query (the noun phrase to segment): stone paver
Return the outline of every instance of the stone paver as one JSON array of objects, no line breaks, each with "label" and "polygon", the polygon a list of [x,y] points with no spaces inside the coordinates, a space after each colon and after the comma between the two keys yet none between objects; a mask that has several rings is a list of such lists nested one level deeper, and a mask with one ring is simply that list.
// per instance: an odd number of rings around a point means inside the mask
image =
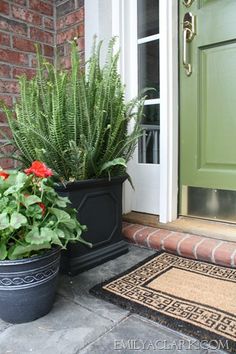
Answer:
[{"label": "stone paver", "polygon": [[[162,349],[161,353],[166,352],[170,354],[178,353],[189,354],[220,354],[220,351],[207,351],[196,344],[199,348],[188,350],[183,347],[178,350],[175,348],[185,341],[187,346],[193,339],[183,335],[137,315],[133,315],[117,306],[96,298],[89,294],[89,289],[96,284],[120,273],[155,253],[154,250],[130,245],[130,252],[116,259],[74,277],[61,276],[59,286],[57,299],[51,312],[46,316],[33,322],[19,325],[10,325],[0,320],[0,354],[25,354],[29,353],[40,354],[108,354],[115,353],[130,354],[140,352],[147,353],[159,353],[160,346],[167,345],[168,351]],[[142,350],[137,350],[137,346],[141,346]],[[174,346],[170,351],[170,345]]]},{"label": "stone paver", "polygon": [[161,354],[165,353],[174,354],[210,354],[215,352],[205,348],[199,341],[166,328],[158,324],[135,315],[132,315],[120,323],[109,332],[104,335],[92,344],[88,346],[77,354],[101,354],[120,353],[125,354],[130,353],[136,353]]},{"label": "stone paver", "polygon": [[98,337],[105,333],[112,328],[113,322],[102,317],[72,302],[59,297],[56,302],[52,311],[46,316],[33,322],[29,323],[12,326],[0,334],[0,354],[24,354],[28,353],[45,354],[73,354],[93,341]]}]

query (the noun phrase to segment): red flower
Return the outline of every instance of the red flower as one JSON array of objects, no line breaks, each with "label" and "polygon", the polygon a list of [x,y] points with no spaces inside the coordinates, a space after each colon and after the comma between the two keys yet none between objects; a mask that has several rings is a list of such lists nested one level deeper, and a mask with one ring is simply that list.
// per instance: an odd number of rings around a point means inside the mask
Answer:
[{"label": "red flower", "polygon": [[42,215],[44,216],[45,215],[46,207],[44,203],[40,202],[38,203],[37,203],[42,210]]},{"label": "red flower", "polygon": [[9,176],[9,174],[3,171],[0,171],[0,177],[4,180],[8,178]]},{"label": "red flower", "polygon": [[27,175],[32,174],[33,174],[38,177],[42,178],[46,178],[51,176],[53,175],[52,170],[48,168],[45,164],[39,161],[34,161],[30,167],[30,168],[24,170],[24,171]]}]

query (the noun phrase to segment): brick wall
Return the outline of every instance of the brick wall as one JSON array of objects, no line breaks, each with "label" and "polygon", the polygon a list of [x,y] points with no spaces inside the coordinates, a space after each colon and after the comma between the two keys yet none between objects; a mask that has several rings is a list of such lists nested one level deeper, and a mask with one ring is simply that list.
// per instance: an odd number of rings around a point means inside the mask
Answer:
[{"label": "brick wall", "polygon": [[[34,43],[39,42],[42,47],[42,53],[49,60],[53,61],[57,52],[61,63],[64,67],[68,68],[70,64],[69,57],[69,45],[68,41],[76,37],[78,38],[78,47],[83,57],[84,47],[84,0],[0,0],[0,99],[4,100],[8,105],[12,105],[16,100],[19,90],[17,79],[18,75],[25,74],[30,78],[35,72],[35,50]],[[1,132],[9,132],[4,115],[0,110],[0,145],[4,143],[4,136]],[[8,159],[1,160],[0,165],[4,168],[13,168],[13,162]],[[7,149],[4,150],[7,154]]]},{"label": "brick wall", "polygon": [[81,54],[82,59],[83,58],[84,50],[84,0],[56,0],[56,39],[57,53],[60,59],[61,64],[68,69],[70,66],[70,46],[69,41],[76,37],[77,37],[78,48]]},{"label": "brick wall", "polygon": [[[0,0],[0,98],[11,106],[16,99],[19,91],[17,80],[17,75],[25,74],[30,78],[35,72],[35,48],[34,43],[37,42],[42,45],[42,52],[49,60],[53,60],[54,55],[55,35],[55,30],[54,11],[53,0]],[[0,144],[4,144],[4,137],[1,132],[8,132],[7,126],[4,115],[1,111],[0,113]],[[12,161],[8,159],[0,160],[0,165],[4,168],[9,168],[13,167]],[[9,152],[5,148],[5,153]]]}]

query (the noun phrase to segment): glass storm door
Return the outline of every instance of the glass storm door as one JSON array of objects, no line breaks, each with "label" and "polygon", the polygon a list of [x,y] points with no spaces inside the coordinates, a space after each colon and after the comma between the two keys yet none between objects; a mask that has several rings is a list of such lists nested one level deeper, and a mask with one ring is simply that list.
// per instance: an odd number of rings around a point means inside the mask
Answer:
[{"label": "glass storm door", "polygon": [[140,94],[145,91],[146,98],[143,117],[141,126],[142,128],[142,135],[139,140],[135,155],[132,176],[135,188],[132,205],[132,209],[135,211],[155,214],[159,214],[159,185],[160,175],[159,155],[160,119],[160,95],[159,72],[159,0],[137,0],[135,3],[136,7],[137,21],[135,50],[137,67],[135,80],[137,83],[136,93]]},{"label": "glass storm door", "polygon": [[236,221],[236,16],[236,0],[193,0],[191,1],[179,1],[180,67],[180,194],[181,198],[180,207],[180,214],[214,219]]}]

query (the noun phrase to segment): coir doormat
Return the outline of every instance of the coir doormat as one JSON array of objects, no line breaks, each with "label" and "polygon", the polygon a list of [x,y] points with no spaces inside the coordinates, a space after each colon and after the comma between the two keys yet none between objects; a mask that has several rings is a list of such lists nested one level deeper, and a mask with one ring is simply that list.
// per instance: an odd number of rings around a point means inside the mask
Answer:
[{"label": "coir doormat", "polygon": [[101,284],[97,285],[89,291],[95,295],[131,311],[149,318],[168,327],[202,340],[211,342],[213,341],[221,343],[228,352],[236,353],[236,269],[229,268],[189,259],[163,252],[149,258],[121,274]]}]

